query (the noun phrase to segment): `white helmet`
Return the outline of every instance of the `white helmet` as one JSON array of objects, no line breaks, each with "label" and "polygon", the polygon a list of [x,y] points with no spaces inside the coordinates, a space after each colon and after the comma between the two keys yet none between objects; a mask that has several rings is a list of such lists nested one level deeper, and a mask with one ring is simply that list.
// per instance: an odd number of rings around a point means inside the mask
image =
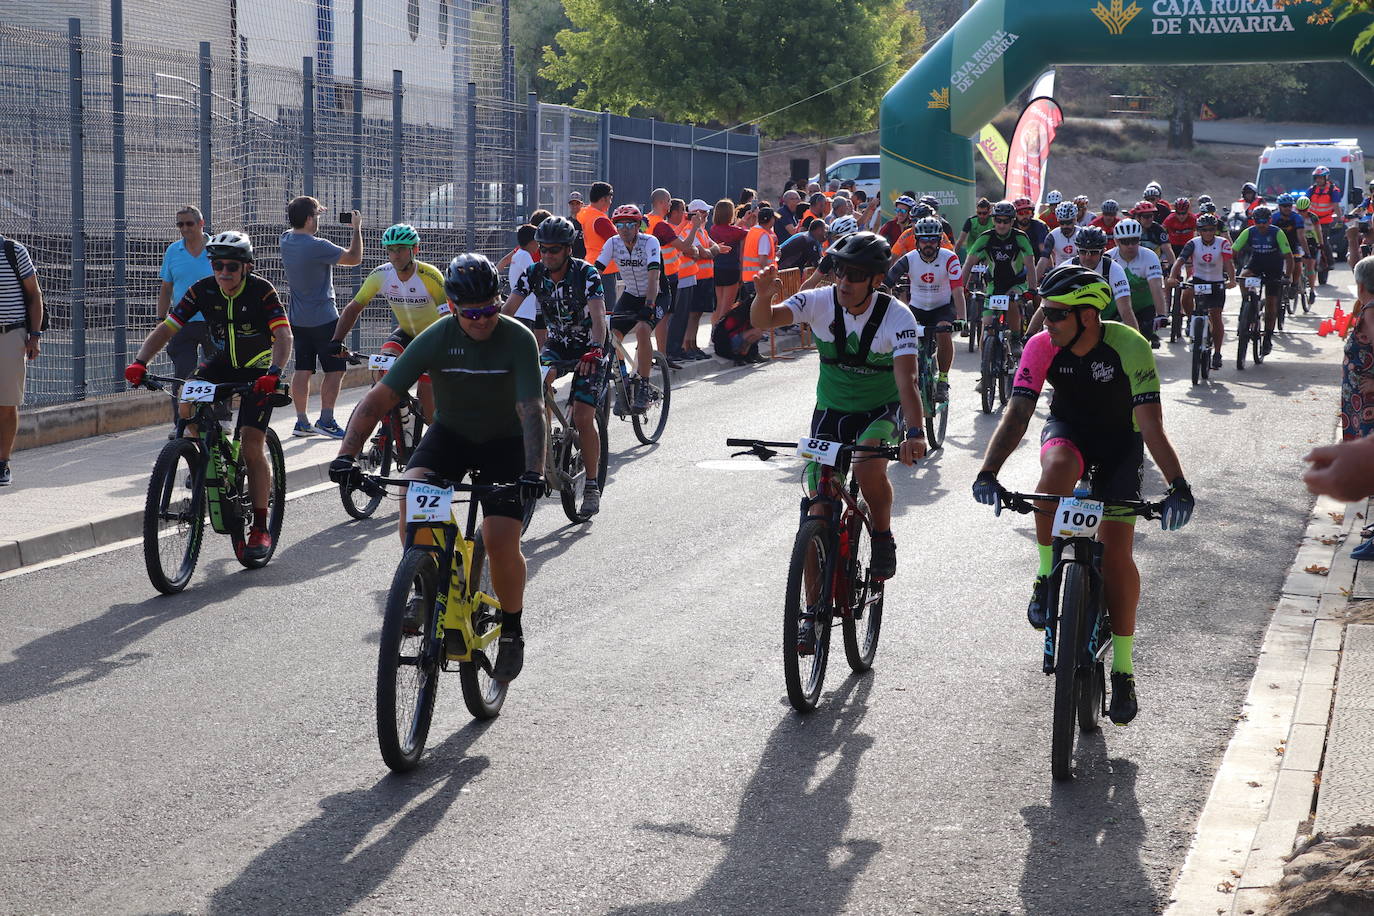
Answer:
[{"label": "white helmet", "polygon": [[1113,234],[1116,241],[1131,240],[1137,240],[1141,238],[1142,234],[1142,230],[1138,221],[1128,218],[1118,222],[1114,228]]},{"label": "white helmet", "polygon": [[831,238],[834,239],[857,232],[859,227],[857,220],[851,216],[842,216],[834,220],[828,228],[828,232]]},{"label": "white helmet", "polygon": [[913,227],[913,235],[918,238],[927,237],[939,237],[943,235],[943,225],[939,219],[932,217],[926,217],[916,221]]},{"label": "white helmet", "polygon": [[1063,200],[1063,196],[1061,192],[1057,190],[1051,190],[1046,196],[1046,205],[1053,206],[1060,204]]},{"label": "white helmet", "polygon": [[1058,204],[1055,210],[1056,217],[1061,221],[1072,221],[1076,219],[1077,215],[1077,206],[1071,202],[1063,202]]},{"label": "white helmet", "polygon": [[237,260],[251,263],[255,260],[251,241],[246,234],[238,231],[227,231],[216,234],[207,241],[205,250],[210,259],[218,259]]}]

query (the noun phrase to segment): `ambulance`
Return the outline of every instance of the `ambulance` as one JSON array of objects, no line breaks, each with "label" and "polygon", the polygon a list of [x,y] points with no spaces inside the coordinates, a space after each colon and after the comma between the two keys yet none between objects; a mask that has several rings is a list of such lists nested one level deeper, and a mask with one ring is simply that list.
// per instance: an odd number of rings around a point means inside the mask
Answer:
[{"label": "ambulance", "polygon": [[1271,203],[1282,193],[1303,194],[1312,184],[1312,170],[1319,165],[1330,169],[1330,180],[1342,190],[1341,206],[1347,210],[1361,201],[1365,187],[1364,157],[1357,139],[1279,139],[1261,153],[1255,182],[1261,196]]}]

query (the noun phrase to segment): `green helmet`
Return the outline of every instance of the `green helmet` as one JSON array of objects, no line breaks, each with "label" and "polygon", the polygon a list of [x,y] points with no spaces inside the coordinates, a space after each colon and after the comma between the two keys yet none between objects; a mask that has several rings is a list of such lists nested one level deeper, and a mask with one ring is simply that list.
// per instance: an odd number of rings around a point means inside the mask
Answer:
[{"label": "green helmet", "polygon": [[384,247],[396,245],[416,246],[419,241],[419,236],[414,227],[408,224],[400,223],[388,227],[382,235],[381,243]]},{"label": "green helmet", "polygon": [[1296,206],[1298,210],[1306,210],[1310,208],[1311,204],[1311,200],[1305,195],[1297,197]]}]

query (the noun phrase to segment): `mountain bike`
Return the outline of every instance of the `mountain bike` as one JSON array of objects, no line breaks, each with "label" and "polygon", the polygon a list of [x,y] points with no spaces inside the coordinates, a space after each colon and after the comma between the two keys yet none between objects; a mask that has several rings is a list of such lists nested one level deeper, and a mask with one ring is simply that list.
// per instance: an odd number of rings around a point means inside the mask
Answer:
[{"label": "mountain bike", "polygon": [[[1007,294],[988,296],[981,294],[973,301],[973,314],[980,317],[984,309],[996,312],[996,319],[992,330],[983,332],[979,388],[982,409],[985,414],[991,412],[997,400],[1004,407],[1008,400],[1017,365],[1017,358],[1013,353],[1007,316],[1013,297]],[[975,316],[973,320],[981,324],[981,318]]]},{"label": "mountain bike", "polygon": [[[501,626],[501,607],[492,587],[482,535],[475,529],[479,499],[508,488],[504,486],[465,485],[430,474],[425,481],[377,477],[382,486],[405,486],[406,539],[402,557],[391,582],[381,630],[376,685],[376,723],[380,752],[388,767],[400,773],[416,767],[427,743],[441,672],[457,670],[465,706],[475,719],[491,719],[500,713],[509,686],[491,678]],[[460,531],[454,508],[454,493],[469,495],[465,524]]]},{"label": "mountain bike", "polygon": [[1253,360],[1256,366],[1262,364],[1264,358],[1261,351],[1263,333],[1262,320],[1263,298],[1263,277],[1241,277],[1242,285],[1241,307],[1237,323],[1236,334],[1238,341],[1237,368],[1241,370],[1245,368],[1246,348],[1251,347]]},{"label": "mountain bike", "polygon": [[1179,285],[1193,289],[1194,294],[1192,314],[1188,318],[1188,331],[1191,342],[1191,384],[1196,385],[1210,377],[1211,361],[1214,345],[1208,311],[1200,303],[1198,297],[1211,295],[1214,283],[1194,280]]},{"label": "mountain bike", "polygon": [[945,436],[949,414],[949,400],[936,400],[935,391],[938,381],[937,336],[932,327],[917,323],[917,329],[920,340],[918,352],[918,390],[922,399],[928,447],[932,451],[941,447]]},{"label": "mountain bike", "polygon": [[1157,519],[1163,503],[1115,500],[1105,502],[1088,498],[1090,489],[1081,481],[1071,497],[1011,492],[999,487],[998,516],[1004,507],[1022,514],[1052,511],[1035,506],[1033,500],[1054,503],[1053,570],[1048,581],[1049,606],[1053,609],[1044,631],[1042,672],[1055,678],[1051,749],[1051,770],[1054,780],[1072,780],[1075,724],[1084,732],[1096,731],[1106,710],[1107,657],[1111,650],[1111,623],[1105,601],[1104,572],[1102,568],[1103,545],[1095,538],[1108,506],[1133,510],[1139,518]]},{"label": "mountain bike", "polygon": [[[285,509],[285,462],[279,439],[271,427],[265,431],[267,457],[271,478],[268,489],[268,530],[273,544],[266,557],[250,560],[243,554],[253,517],[246,466],[241,453],[240,427],[236,425],[231,437],[215,417],[216,404],[252,390],[252,383],[217,383],[148,374],[142,387],[171,392],[174,400],[194,405],[191,418],[177,418],[175,438],[166,442],[155,461],[145,501],[142,541],[146,569],[152,585],[163,594],[178,594],[190,581],[201,549],[207,509],[213,530],[229,537],[237,560],[246,568],[262,568],[275,553]],[[291,403],[283,385],[268,400],[276,408]],[[187,426],[199,427],[198,437],[184,438]]]},{"label": "mountain bike", "polygon": [[1169,306],[1170,330],[1169,343],[1175,343],[1183,336],[1185,323],[1182,305],[1182,290],[1180,286],[1175,286],[1169,292]]},{"label": "mountain bike", "polygon": [[[885,583],[870,577],[872,521],[853,474],[845,485],[843,466],[854,453],[896,460],[900,449],[836,443],[804,437],[798,443],[729,438],[726,446],[746,449],[733,455],[751,455],[766,461],[784,449],[817,464],[819,475],[815,497],[805,495],[801,502],[801,520],[790,559],[784,607],[782,651],[785,683],[790,704],[801,714],[816,709],[828,664],[832,624],[836,618],[840,622],[847,661],[854,674],[870,670],[876,653],[881,627]],[[800,637],[804,620],[813,626],[814,639],[809,643]],[[812,517],[811,508],[824,504],[826,513]]]},{"label": "mountain bike", "polygon": [[[545,385],[545,403],[550,421],[547,425],[549,433],[545,476],[548,493],[558,492],[566,517],[573,523],[587,522],[590,517],[580,514],[580,503],[585,487],[586,474],[578,431],[573,422],[574,402],[570,385],[565,407],[560,407],[551,385]],[[594,411],[600,445],[597,479],[604,493],[607,482],[608,459],[609,453],[606,413],[604,409]],[[548,361],[543,363],[545,370],[552,369],[559,374],[576,371],[580,360]],[[525,526],[528,526],[536,504],[532,502],[526,506]]]},{"label": "mountain bike", "polygon": [[[640,444],[650,445],[658,441],[666,425],[671,401],[670,371],[664,354],[653,353],[651,375],[647,380],[631,369],[635,364],[614,332],[612,336],[615,354],[611,359],[611,383],[602,402],[602,414],[612,412],[622,420],[629,419]],[[632,409],[637,397],[642,391],[646,406],[641,410]]]},{"label": "mountain bike", "polygon": [[[987,264],[978,264],[971,269],[965,283],[966,295],[969,302],[973,302],[973,295],[986,295],[987,275]],[[981,322],[977,320],[979,313],[974,311],[966,327],[968,334],[968,351],[972,353],[977,352],[981,344],[983,330]]]},{"label": "mountain bike", "polygon": [[[407,391],[401,395],[399,403],[386,415],[372,439],[357,459],[362,475],[353,482],[340,483],[340,494],[344,509],[353,519],[365,519],[373,514],[385,496],[385,488],[375,482],[375,478],[388,476],[394,470],[403,471],[424,435],[426,425],[420,402]],[[369,369],[377,373],[385,373],[398,358],[392,354],[376,354],[366,357],[349,353],[345,358],[355,366],[366,359]]]}]

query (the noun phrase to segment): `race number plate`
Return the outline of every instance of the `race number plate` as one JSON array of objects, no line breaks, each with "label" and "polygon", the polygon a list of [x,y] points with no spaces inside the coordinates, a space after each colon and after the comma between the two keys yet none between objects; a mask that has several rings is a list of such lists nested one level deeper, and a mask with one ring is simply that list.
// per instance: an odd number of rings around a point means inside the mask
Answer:
[{"label": "race number plate", "polygon": [[1254,289],[1260,288],[1263,284],[1263,279],[1259,277],[1245,277],[1245,285],[1247,288]]},{"label": "race number plate", "polygon": [[972,267],[972,272],[980,274],[986,273],[988,268],[985,264],[979,264]]},{"label": "race number plate", "polygon": [[181,390],[181,402],[186,403],[208,403],[214,401],[216,386],[213,382],[194,380],[185,383]]},{"label": "race number plate", "polygon": [[1102,520],[1105,505],[1100,501],[1070,497],[1061,498],[1054,517],[1054,536],[1067,538],[1082,537],[1092,537],[1096,532]]},{"label": "race number plate", "polygon": [[1195,283],[1193,286],[1194,293],[1198,295],[1210,295],[1213,290],[1212,284],[1208,283]]},{"label": "race number plate", "polygon": [[369,369],[381,371],[385,371],[389,370],[396,360],[396,356],[389,354],[374,354],[369,357]]},{"label": "race number plate", "polygon": [[988,298],[988,308],[992,310],[1006,311],[1009,307],[1010,297],[1007,295],[995,295]]},{"label": "race number plate", "polygon": [[424,483],[412,482],[408,487],[406,502],[406,522],[447,522],[450,516],[453,492],[452,488],[441,488]]},{"label": "race number plate", "polygon": [[796,453],[797,457],[832,467],[836,464],[842,444],[825,440],[802,437],[799,441]]}]

